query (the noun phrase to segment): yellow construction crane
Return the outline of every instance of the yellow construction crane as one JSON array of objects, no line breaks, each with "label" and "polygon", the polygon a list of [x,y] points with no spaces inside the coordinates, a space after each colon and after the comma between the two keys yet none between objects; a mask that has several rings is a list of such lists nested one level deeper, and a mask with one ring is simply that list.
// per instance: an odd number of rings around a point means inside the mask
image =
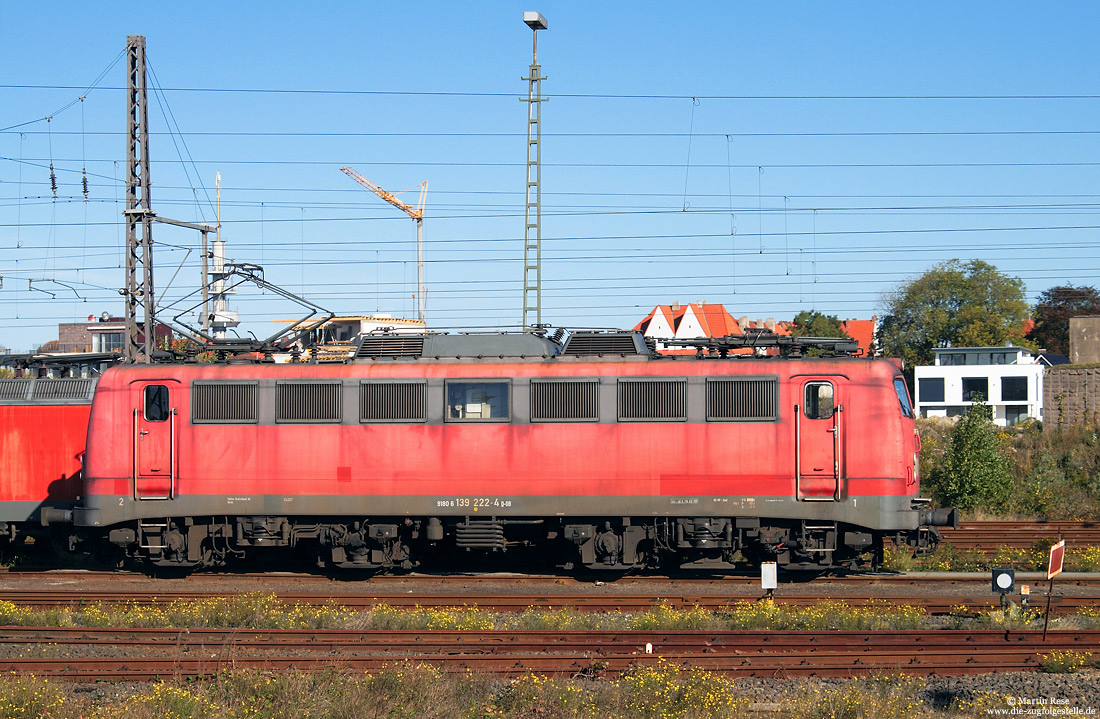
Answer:
[{"label": "yellow construction crane", "polygon": [[425,321],[426,288],[424,283],[423,268],[423,209],[425,204],[427,185],[427,180],[421,183],[412,189],[420,188],[420,195],[418,205],[414,207],[400,200],[394,193],[390,193],[361,175],[349,166],[340,169],[350,177],[386,201],[407,213],[410,217],[416,221],[417,229],[418,285],[418,318],[421,322]]}]

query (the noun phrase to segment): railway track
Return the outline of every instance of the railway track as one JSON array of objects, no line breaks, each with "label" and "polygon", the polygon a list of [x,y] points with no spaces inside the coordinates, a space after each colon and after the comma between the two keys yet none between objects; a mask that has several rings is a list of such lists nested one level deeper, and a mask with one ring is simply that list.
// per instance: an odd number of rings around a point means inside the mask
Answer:
[{"label": "railway track", "polygon": [[1084,521],[995,521],[963,520],[957,529],[939,528],[944,542],[958,549],[986,551],[992,553],[1001,547],[1030,548],[1037,545],[1064,539],[1069,547],[1100,546],[1100,522]]},{"label": "railway track", "polygon": [[[566,589],[609,585],[620,586],[657,587],[670,584],[720,591],[739,591],[748,596],[761,585],[759,573],[745,571],[733,574],[708,574],[702,573],[609,575],[601,579],[590,575],[583,578],[565,574],[463,573],[435,573],[381,574],[350,582],[356,586],[398,585],[416,587],[417,591],[458,586],[474,588],[501,586],[520,587],[535,586]],[[44,584],[102,584],[133,583],[148,586],[179,587],[181,582],[189,586],[240,584],[251,582],[267,586],[274,582],[288,586],[341,586],[350,583],[332,575],[289,572],[197,572],[179,580],[153,579],[147,575],[130,571],[44,569],[37,571],[0,569],[0,582]],[[872,572],[868,571],[830,575],[780,574],[781,587],[812,586],[851,587],[925,587],[931,584],[980,587],[989,586],[990,576],[988,572]],[[1057,579],[1059,586],[1100,587],[1100,573],[1065,572]],[[1017,582],[1038,582],[1047,580],[1044,572],[1016,572]]]},{"label": "railway track", "polygon": [[[643,612],[662,605],[676,609],[703,608],[713,610],[728,609],[740,602],[752,602],[760,597],[707,594],[544,594],[522,593],[438,594],[411,594],[407,592],[332,593],[276,592],[276,597],[284,603],[319,606],[331,605],[363,610],[379,605],[400,608],[474,608],[496,612],[521,612],[531,609],[559,610],[564,608],[585,612]],[[174,601],[200,601],[216,595],[199,591],[94,591],[68,589],[64,590],[0,590],[0,599],[21,606],[40,608],[68,607],[77,608],[94,604],[111,605],[163,606]],[[792,595],[776,594],[773,599],[778,605],[804,607],[833,602],[855,607],[914,606],[929,614],[951,614],[965,608],[969,611],[985,611],[999,607],[999,598],[990,592],[982,596],[968,595],[937,596],[919,595],[901,595],[879,596],[812,593]],[[1081,608],[1100,608],[1100,596],[1052,595],[1052,614],[1075,614]],[[1033,607],[1046,602],[1045,597],[1037,594],[1032,597]],[[222,592],[219,596],[236,596],[239,592]]]},{"label": "railway track", "polygon": [[1100,648],[1100,631],[1049,633],[1045,641],[1040,631],[939,631],[839,632],[743,631],[608,632],[508,631],[464,632],[305,630],[258,631],[7,627],[0,629],[0,642],[30,654],[37,645],[72,653],[104,648],[111,652],[128,652],[128,656],[0,658],[0,671],[36,674],[71,680],[109,679],[128,680],[207,677],[229,669],[376,671],[399,662],[430,663],[447,672],[484,672],[511,677],[530,672],[552,675],[615,675],[636,666],[661,661],[743,677],[808,676],[841,677],[898,671],[914,675],[966,674],[1036,669],[1043,654],[1058,651],[1095,651]]}]

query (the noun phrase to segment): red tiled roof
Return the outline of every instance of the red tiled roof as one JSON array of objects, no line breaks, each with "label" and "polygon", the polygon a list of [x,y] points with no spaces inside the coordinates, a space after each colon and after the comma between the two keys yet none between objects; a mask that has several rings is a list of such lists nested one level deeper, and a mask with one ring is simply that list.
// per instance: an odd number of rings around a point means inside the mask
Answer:
[{"label": "red tiled roof", "polygon": [[850,319],[841,321],[841,328],[853,339],[857,341],[865,356],[870,356],[872,353],[872,345],[874,338],[877,322],[877,318],[873,318],[869,320],[858,320]]},{"label": "red tiled roof", "polygon": [[699,304],[693,303],[691,305],[707,337],[717,337],[741,334],[740,326],[722,304]]},{"label": "red tiled roof", "polygon": [[[790,336],[793,322],[783,321],[746,320],[744,327],[730,314],[722,304],[690,303],[681,305],[658,305],[640,322],[633,328],[644,333],[648,331],[651,321],[660,311],[674,334],[678,332],[680,324],[689,307],[697,319],[703,335],[707,337],[718,337],[743,334],[745,329],[764,329],[782,336]],[[856,340],[866,355],[870,355],[877,325],[877,317],[869,320],[842,320],[841,327],[852,339]],[[690,352],[695,350],[664,350],[668,352]]]}]

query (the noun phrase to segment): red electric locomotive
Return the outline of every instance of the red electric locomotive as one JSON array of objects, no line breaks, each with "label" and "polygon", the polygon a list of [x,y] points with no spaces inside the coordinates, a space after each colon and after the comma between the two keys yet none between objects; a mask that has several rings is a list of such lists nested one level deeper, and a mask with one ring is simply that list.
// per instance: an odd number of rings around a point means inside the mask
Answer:
[{"label": "red electric locomotive", "polygon": [[934,525],[953,522],[953,513],[930,510],[919,494],[916,460],[919,445],[911,407],[899,368],[888,360],[847,357],[736,357],[719,342],[688,356],[661,355],[639,334],[580,332],[567,336],[438,334],[365,336],[351,362],[145,365],[112,368],[101,377],[92,408],[85,465],[86,500],[71,519],[86,532],[102,531],[129,555],[163,566],[210,566],[269,547],[313,548],[328,566],[369,569],[414,566],[423,560],[470,552],[483,556],[526,547],[549,553],[563,566],[624,569],[672,562],[684,566],[722,565],[738,551],[749,561],[776,560],[780,566],[826,568],[853,563],[880,550],[885,537],[929,552],[938,540]]},{"label": "red electric locomotive", "polygon": [[42,514],[53,511],[70,513],[82,496],[81,457],[84,452],[90,410],[96,379],[67,379],[36,378],[0,380],[0,517],[0,531],[12,542],[42,532]]}]

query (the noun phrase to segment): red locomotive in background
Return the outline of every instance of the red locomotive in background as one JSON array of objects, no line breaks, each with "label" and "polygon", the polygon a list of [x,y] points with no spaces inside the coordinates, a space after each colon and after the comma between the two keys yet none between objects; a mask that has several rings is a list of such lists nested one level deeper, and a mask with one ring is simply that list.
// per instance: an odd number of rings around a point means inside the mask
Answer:
[{"label": "red locomotive in background", "polygon": [[30,530],[40,526],[42,509],[71,510],[82,496],[81,457],[85,449],[89,414],[96,383],[96,379],[61,379],[39,378],[22,380],[0,380],[0,532],[13,541],[21,541]]},{"label": "red locomotive in background", "polygon": [[858,563],[864,555],[879,556],[885,538],[931,552],[939,537],[934,527],[954,522],[954,512],[930,509],[919,493],[916,456],[920,445],[901,372],[893,361],[842,356],[786,357],[735,356],[722,342],[700,343],[696,355],[661,355],[636,332],[578,332],[567,336],[488,334],[366,335],[351,361],[336,363],[136,364],[107,370],[94,388],[80,502],[52,504],[39,513],[49,530],[86,541],[107,540],[128,555],[161,566],[208,567],[282,546],[312,553],[324,565],[342,568],[406,568],[436,559],[451,567],[470,554],[491,559],[513,550],[532,550],[560,566],[618,569],[664,565],[724,566],[737,551],[750,562],[775,560],[781,567],[822,569]]}]

